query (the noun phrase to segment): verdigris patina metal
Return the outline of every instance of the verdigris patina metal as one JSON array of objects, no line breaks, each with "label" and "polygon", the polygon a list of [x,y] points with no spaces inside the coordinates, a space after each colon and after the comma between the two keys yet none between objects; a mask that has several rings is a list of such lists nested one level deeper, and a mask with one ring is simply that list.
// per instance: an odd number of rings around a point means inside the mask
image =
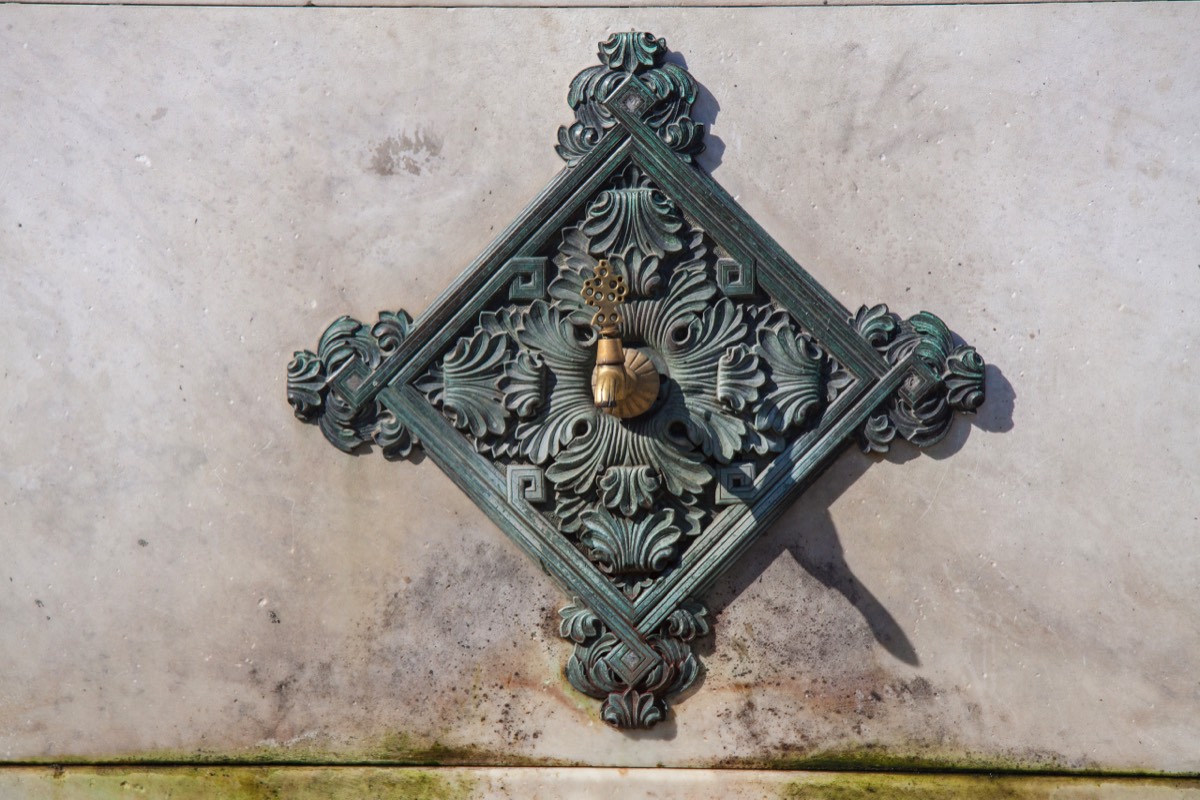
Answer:
[{"label": "verdigris patina metal", "polygon": [[560,129],[557,150],[568,166],[416,323],[404,312],[384,312],[372,327],[344,316],[327,328],[315,352],[298,351],[288,369],[288,399],[299,419],[317,423],[332,444],[348,452],[374,443],[388,459],[408,456],[420,446],[572,599],[561,611],[560,634],[575,645],[565,670],[572,686],[602,702],[601,717],[618,728],[647,727],[665,718],[668,697],[692,685],[700,668],[691,643],[710,630],[702,595],[843,448],[857,438],[867,451],[885,451],[897,435],[922,448],[944,437],[955,411],[972,412],[983,402],[984,361],[928,312],[903,321],[881,304],[851,314],[795,262],[692,160],[703,148],[703,128],[690,117],[697,86],[685,69],[664,59],[667,44],[648,33],[620,33],[599,45],[600,64],[578,74],[568,94],[577,121]]}]

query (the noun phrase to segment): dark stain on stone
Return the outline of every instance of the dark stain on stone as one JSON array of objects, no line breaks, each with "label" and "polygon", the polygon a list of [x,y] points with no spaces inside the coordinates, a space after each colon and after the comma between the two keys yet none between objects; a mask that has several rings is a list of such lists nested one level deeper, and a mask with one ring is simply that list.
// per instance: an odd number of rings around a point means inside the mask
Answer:
[{"label": "dark stain on stone", "polygon": [[[571,650],[557,635],[556,615],[549,611],[553,589],[544,586],[545,595],[530,586],[538,577],[516,549],[502,542],[460,541],[441,554],[430,554],[427,568],[396,575],[374,609],[356,626],[354,656],[360,668],[381,675],[380,685],[373,688],[421,723],[408,729],[416,750],[425,749],[467,722],[488,731],[482,738],[500,750],[488,763],[505,763],[545,734],[542,715],[529,713],[529,704],[557,703],[576,711],[578,703],[546,669],[547,660],[565,662]],[[455,664],[453,671],[443,668],[449,660]]]},{"label": "dark stain on stone", "polygon": [[916,700],[926,701],[933,698],[935,694],[932,684],[924,677],[918,676],[911,681],[902,685],[907,694]]},{"label": "dark stain on stone", "polygon": [[411,136],[406,133],[396,136],[389,136],[373,147],[370,169],[380,176],[391,176],[403,172],[416,176],[432,169],[441,156],[443,142],[441,138],[418,128]]},{"label": "dark stain on stone", "polygon": [[284,706],[288,703],[290,695],[296,684],[296,676],[293,675],[281,681],[277,682],[274,688],[274,692],[279,699],[280,705]]}]

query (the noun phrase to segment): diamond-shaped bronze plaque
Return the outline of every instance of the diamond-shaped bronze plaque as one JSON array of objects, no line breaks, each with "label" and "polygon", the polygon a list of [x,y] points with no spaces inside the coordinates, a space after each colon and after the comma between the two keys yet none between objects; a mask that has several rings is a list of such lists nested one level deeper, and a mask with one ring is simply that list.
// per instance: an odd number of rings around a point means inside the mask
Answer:
[{"label": "diamond-shaped bronze plaque", "polygon": [[982,404],[984,364],[974,349],[957,343],[942,322],[926,312],[903,321],[880,305],[849,313],[784,251],[692,160],[703,149],[703,129],[689,117],[697,87],[686,70],[665,60],[666,44],[647,33],[621,33],[600,44],[600,63],[575,77],[568,96],[577,121],[560,129],[557,151],[569,165],[415,323],[405,312],[383,313],[373,327],[343,316],[326,329],[315,352],[299,351],[289,366],[288,397],[299,419],[317,423],[330,442],[346,452],[374,444],[392,459],[423,449],[572,599],[559,613],[561,635],[575,644],[565,670],[573,687],[603,702],[601,718],[618,727],[649,727],[667,714],[667,697],[689,687],[700,669],[690,643],[710,630],[701,596],[848,444],[857,439],[866,450],[884,451],[897,435],[920,447],[944,437],[955,411],[971,412]]}]

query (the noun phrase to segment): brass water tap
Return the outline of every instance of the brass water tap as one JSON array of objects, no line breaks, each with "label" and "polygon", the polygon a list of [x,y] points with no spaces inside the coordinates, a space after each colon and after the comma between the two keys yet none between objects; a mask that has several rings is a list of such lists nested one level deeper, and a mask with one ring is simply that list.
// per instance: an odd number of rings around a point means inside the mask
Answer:
[{"label": "brass water tap", "polygon": [[623,276],[614,274],[607,260],[598,261],[593,278],[585,280],[581,293],[586,303],[598,309],[592,317],[591,323],[599,329],[596,362],[592,377],[594,403],[597,408],[620,418],[632,418],[644,413],[654,404],[659,392],[659,378],[657,370],[649,357],[636,348],[623,348],[619,328],[622,317],[618,308],[626,299],[628,292]]}]

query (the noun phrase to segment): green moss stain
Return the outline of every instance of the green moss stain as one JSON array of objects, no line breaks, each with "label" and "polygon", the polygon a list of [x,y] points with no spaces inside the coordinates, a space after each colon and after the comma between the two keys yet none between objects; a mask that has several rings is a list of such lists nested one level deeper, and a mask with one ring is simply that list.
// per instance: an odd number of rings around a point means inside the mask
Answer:
[{"label": "green moss stain", "polygon": [[1138,800],[1152,796],[1166,800],[1188,800],[1200,796],[1200,784],[1187,780],[1151,779],[1110,779],[1066,777],[928,775],[837,774],[800,777],[782,787],[778,795],[783,800],[957,800],[964,797],[973,800]]},{"label": "green moss stain", "polygon": [[[172,750],[89,756],[63,756],[24,760],[21,765],[137,769],[275,767],[351,768],[360,767],[560,767],[590,766],[584,761],[519,754],[501,745],[492,748],[475,745],[448,744],[438,739],[400,732],[379,737],[339,743],[308,741],[227,752],[203,750],[182,751]],[[927,748],[908,751],[865,746],[822,751],[780,751],[745,757],[732,757],[713,762],[705,760],[670,765],[698,769],[748,769],[778,772],[801,772],[984,775],[1177,780],[1200,778],[1196,773],[1165,773],[1159,771],[1105,768],[1090,762],[1070,762],[1052,753],[1032,751],[1004,754]]]},{"label": "green moss stain", "polygon": [[[177,770],[203,771],[217,780],[235,779],[253,781],[248,791],[261,789],[261,774],[245,778],[244,771],[306,768],[324,772],[377,767],[399,775],[398,768],[428,768],[429,775],[450,774],[437,768],[506,767],[563,767],[590,766],[583,761],[516,754],[511,747],[449,744],[435,738],[400,732],[377,737],[335,743],[313,740],[228,752],[200,750],[186,751],[148,751],[140,753],[33,759],[22,762],[25,767],[67,768],[72,774],[89,769],[98,776],[106,769],[161,775]],[[858,782],[834,798],[891,797],[877,794],[888,778],[916,779],[924,775],[939,775],[943,779],[960,776],[981,781],[993,777],[1042,779],[1195,780],[1199,775],[1136,770],[1106,769],[1089,762],[1069,762],[1054,754],[1034,751],[1003,754],[928,747],[908,751],[869,746],[820,751],[781,751],[751,756],[670,765],[695,769],[756,770],[776,772],[880,775],[879,785]],[[439,797],[425,790],[417,795],[415,783],[403,797]],[[267,794],[221,794],[239,799],[276,796]],[[995,792],[1006,791],[1009,784],[996,784]],[[191,795],[166,794],[174,800]],[[796,791],[809,784],[802,781],[796,784]],[[138,797],[135,793],[119,795],[123,798]],[[411,769],[412,776],[422,773],[422,769]],[[1010,796],[992,793],[985,798]]]},{"label": "green moss stain", "polygon": [[[460,772],[449,774],[427,770],[403,769],[358,769],[340,774],[335,770],[307,770],[309,774],[302,776],[288,774],[292,785],[280,797],[302,800],[315,800],[336,797],[362,798],[366,800],[400,798],[416,800],[463,800],[473,796],[473,781],[466,775]],[[303,794],[298,791],[301,787],[309,793]]]},{"label": "green moss stain", "polygon": [[1020,787],[1010,779],[957,776],[928,776],[840,775],[829,779],[802,780],[786,785],[779,796],[787,800],[956,800],[961,797],[976,800],[1041,800],[1048,797],[1043,786],[1031,792],[1032,787]]},{"label": "green moss stain", "polygon": [[1029,752],[1017,755],[981,754],[964,751],[920,751],[906,752],[865,746],[857,748],[796,753],[784,752],[773,755],[726,759],[720,763],[720,767],[772,770],[859,772],[1019,773],[1070,773],[1089,774],[1089,764],[1070,764],[1052,754]]},{"label": "green moss stain", "polygon": [[474,795],[474,782],[469,775],[461,772],[448,773],[430,770],[387,768],[265,768],[261,767],[128,769],[124,768],[80,768],[6,770],[0,773],[0,790],[6,796],[15,796],[27,800],[137,800],[141,798],[168,798],[175,800],[326,800],[336,797],[340,800],[466,800]]},{"label": "green moss stain", "polygon": [[84,757],[60,756],[27,760],[22,763],[73,766],[172,767],[235,766],[341,766],[345,767],[378,766],[448,767],[465,766],[575,766],[576,762],[560,759],[521,756],[503,747],[492,749],[480,746],[447,744],[437,739],[413,736],[406,733],[395,733],[376,738],[347,743],[339,747],[311,742],[259,747],[231,752],[203,750],[171,750],[145,751],[129,754],[103,754]]}]

